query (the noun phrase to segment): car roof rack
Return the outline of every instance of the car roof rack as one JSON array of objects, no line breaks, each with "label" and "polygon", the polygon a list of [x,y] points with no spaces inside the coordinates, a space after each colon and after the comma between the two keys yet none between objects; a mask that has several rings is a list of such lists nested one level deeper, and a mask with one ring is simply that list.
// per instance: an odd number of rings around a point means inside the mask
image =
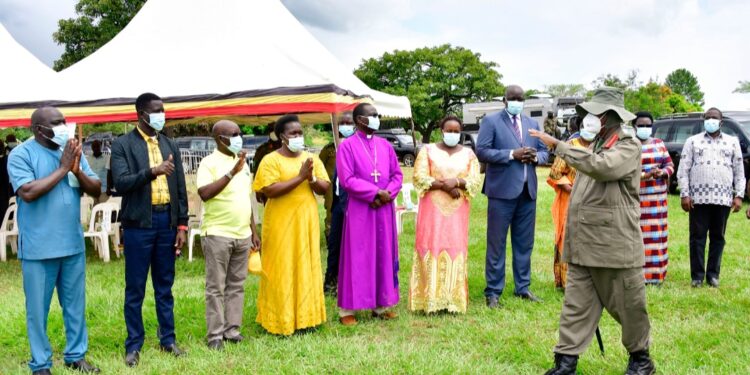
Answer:
[{"label": "car roof rack", "polygon": [[704,114],[705,113],[699,112],[691,112],[687,113],[676,113],[665,115],[662,116],[657,119],[659,120],[672,119],[695,118],[702,118]]}]

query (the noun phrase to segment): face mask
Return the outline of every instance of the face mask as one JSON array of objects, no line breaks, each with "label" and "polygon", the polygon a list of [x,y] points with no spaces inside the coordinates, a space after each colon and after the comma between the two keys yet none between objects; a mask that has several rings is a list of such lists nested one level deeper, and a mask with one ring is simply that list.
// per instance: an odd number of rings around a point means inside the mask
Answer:
[{"label": "face mask", "polygon": [[636,135],[639,139],[644,140],[646,140],[651,136],[652,132],[652,128],[650,127],[638,127],[636,130]]},{"label": "face mask", "polygon": [[165,124],[165,113],[163,112],[159,112],[157,113],[150,113],[149,116],[149,126],[153,128],[154,130],[158,132],[162,130]]},{"label": "face mask", "polygon": [[353,134],[354,134],[354,126],[352,125],[340,125],[339,128],[339,132],[346,138],[347,138]]},{"label": "face mask", "polygon": [[67,126],[65,124],[59,125],[54,127],[40,126],[49,129],[53,130],[53,137],[48,137],[42,133],[42,136],[61,147],[64,147],[67,142],[69,138],[69,131]]},{"label": "face mask", "polygon": [[296,153],[302,151],[304,147],[304,139],[301,135],[300,137],[290,138],[289,137],[287,146],[291,152]]},{"label": "face mask", "polygon": [[379,130],[380,124],[380,120],[378,117],[374,116],[370,117],[366,117],[368,118],[368,128],[369,128],[373,130]]},{"label": "face mask", "polygon": [[714,133],[719,130],[720,126],[720,120],[716,119],[708,119],[704,120],[704,128],[706,132],[710,133]]},{"label": "face mask", "polygon": [[229,151],[236,155],[242,150],[243,142],[243,140],[241,136],[234,136],[236,137],[232,137],[228,138],[230,142],[230,143],[227,147]]},{"label": "face mask", "polygon": [[524,102],[520,101],[508,101],[507,104],[507,110],[510,114],[515,115],[519,115],[523,110],[524,106]]},{"label": "face mask", "polygon": [[600,132],[602,127],[600,119],[595,115],[588,113],[584,118],[582,122],[582,130],[586,130],[590,133],[597,134]]},{"label": "face mask", "polygon": [[443,133],[443,141],[447,147],[454,147],[459,143],[460,137],[460,133]]},{"label": "face mask", "polygon": [[599,132],[596,133],[590,132],[584,129],[583,129],[579,131],[579,135],[585,140],[589,142],[593,141],[593,140],[596,136],[598,133]]}]

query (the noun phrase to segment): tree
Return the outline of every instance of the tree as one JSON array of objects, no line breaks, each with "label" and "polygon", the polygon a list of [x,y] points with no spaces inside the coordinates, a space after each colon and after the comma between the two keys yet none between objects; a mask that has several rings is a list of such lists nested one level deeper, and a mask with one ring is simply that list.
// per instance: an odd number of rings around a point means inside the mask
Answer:
[{"label": "tree", "polygon": [[569,97],[582,96],[586,94],[586,90],[583,84],[553,84],[551,85],[545,85],[545,91],[554,97]]},{"label": "tree", "polygon": [[685,97],[680,94],[674,92],[667,86],[654,81],[650,81],[645,85],[641,86],[634,90],[630,89],[625,91],[625,108],[632,112],[643,111],[649,111],[656,118],[669,114],[702,111],[702,109],[699,105],[688,102]]},{"label": "tree", "polygon": [[628,73],[627,79],[621,79],[619,76],[609,73],[605,75],[600,75],[597,79],[592,82],[593,88],[599,88],[603,86],[613,87],[620,88],[624,90],[629,89],[636,89],[642,84],[637,81],[638,70],[634,69]]},{"label": "tree", "polygon": [[391,53],[385,53],[381,57],[364,60],[354,73],[371,88],[396,95],[405,95],[410,99],[415,128],[422,136],[423,142],[429,142],[430,136],[441,118],[447,114],[459,114],[464,103],[487,101],[502,95],[505,89],[501,82],[502,75],[495,69],[498,65],[494,62],[482,61],[481,55],[466,48],[445,44],[437,47],[426,47],[408,51],[395,50]]},{"label": "tree", "polygon": [[739,86],[732,92],[737,93],[750,93],[750,81],[739,81]]},{"label": "tree", "polygon": [[704,104],[704,94],[701,90],[697,79],[691,72],[684,68],[680,68],[672,72],[666,77],[665,84],[667,86],[675,93],[682,95],[689,103],[701,106]]},{"label": "tree", "polygon": [[117,35],[130,21],[140,9],[147,0],[79,0],[75,8],[77,17],[68,19],[61,19],[58,23],[58,30],[53,35],[53,40],[57,43],[64,46],[64,52],[60,58],[54,62],[54,70],[60,71],[84,58],[94,52]]}]

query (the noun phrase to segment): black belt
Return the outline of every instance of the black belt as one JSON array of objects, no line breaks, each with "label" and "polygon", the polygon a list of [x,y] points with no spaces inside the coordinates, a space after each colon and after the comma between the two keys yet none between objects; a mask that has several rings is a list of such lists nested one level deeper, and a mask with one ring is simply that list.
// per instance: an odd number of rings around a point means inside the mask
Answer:
[{"label": "black belt", "polygon": [[170,204],[166,203],[168,204],[152,205],[152,211],[157,212],[162,212],[169,211],[170,209]]}]

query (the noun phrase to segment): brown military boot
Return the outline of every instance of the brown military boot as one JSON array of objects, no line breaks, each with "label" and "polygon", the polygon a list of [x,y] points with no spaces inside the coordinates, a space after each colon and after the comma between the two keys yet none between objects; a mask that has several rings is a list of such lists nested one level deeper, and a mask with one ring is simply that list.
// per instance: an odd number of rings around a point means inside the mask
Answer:
[{"label": "brown military boot", "polygon": [[544,375],[576,375],[578,356],[572,355],[567,355],[555,353],[555,367],[547,371]]}]

